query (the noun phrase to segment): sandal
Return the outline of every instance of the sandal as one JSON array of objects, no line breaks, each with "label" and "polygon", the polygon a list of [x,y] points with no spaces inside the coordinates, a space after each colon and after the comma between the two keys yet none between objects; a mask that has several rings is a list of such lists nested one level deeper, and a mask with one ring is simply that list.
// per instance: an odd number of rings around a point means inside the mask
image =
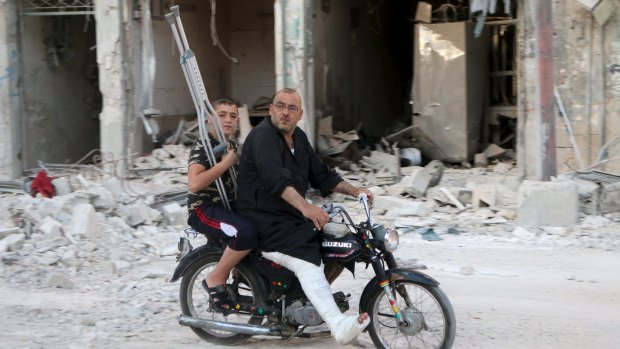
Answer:
[{"label": "sandal", "polygon": [[[227,290],[227,286],[223,284],[218,285],[214,287],[209,287],[204,279],[201,284],[204,289],[208,292],[210,299],[210,303],[215,311],[222,313],[225,317],[231,314],[238,313],[259,316],[267,316],[274,313],[279,314],[278,309],[264,306],[257,305],[250,303],[239,303],[231,301],[228,297],[229,293]],[[247,300],[251,300],[251,298]]]},{"label": "sandal", "polygon": [[204,289],[208,292],[211,304],[216,311],[227,315],[234,312],[234,304],[228,297],[228,293],[225,284],[216,285],[215,287],[209,287],[204,279],[201,284]]}]

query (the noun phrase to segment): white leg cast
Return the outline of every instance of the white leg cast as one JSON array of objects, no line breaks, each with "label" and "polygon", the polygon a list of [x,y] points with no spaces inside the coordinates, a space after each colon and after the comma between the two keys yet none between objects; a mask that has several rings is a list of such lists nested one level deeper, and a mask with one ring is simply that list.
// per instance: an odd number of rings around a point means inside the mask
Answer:
[{"label": "white leg cast", "polygon": [[325,277],[323,269],[323,265],[317,266],[309,262],[277,252],[263,252],[264,257],[281,265],[294,272],[300,281],[303,290],[310,301],[317,310],[320,315],[329,327],[333,336],[339,344],[348,344],[354,341],[361,332],[368,326],[371,319],[367,318],[360,324],[358,320],[358,316],[347,316],[341,313],[333,298],[331,291],[330,286]]}]

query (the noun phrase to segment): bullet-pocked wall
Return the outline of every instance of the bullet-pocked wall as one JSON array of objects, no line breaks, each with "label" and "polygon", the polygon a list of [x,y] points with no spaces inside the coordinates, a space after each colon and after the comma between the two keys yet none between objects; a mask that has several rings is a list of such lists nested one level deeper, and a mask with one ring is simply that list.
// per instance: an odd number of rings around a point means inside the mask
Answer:
[{"label": "bullet-pocked wall", "polygon": [[98,115],[101,109],[101,98],[98,88],[98,71],[96,61],[96,41],[94,18],[85,16],[21,16],[22,74],[22,92],[23,154],[24,168],[36,167],[37,161],[57,163],[71,163],[79,160],[93,149],[99,148],[99,124]]},{"label": "bullet-pocked wall", "polygon": [[362,132],[368,135],[377,136],[385,135],[386,129],[396,121],[401,121],[407,126],[410,122],[409,98],[412,70],[412,41],[413,25],[410,19],[415,12],[415,2],[403,1],[322,0],[314,2],[315,20],[313,24],[314,64],[316,113],[318,117],[333,115],[333,130],[347,131],[355,128],[362,122]]}]

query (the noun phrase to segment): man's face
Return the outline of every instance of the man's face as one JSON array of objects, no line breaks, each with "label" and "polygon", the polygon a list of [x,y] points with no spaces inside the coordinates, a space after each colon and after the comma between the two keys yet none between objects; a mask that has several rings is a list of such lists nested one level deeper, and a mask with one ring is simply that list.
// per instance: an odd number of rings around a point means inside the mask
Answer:
[{"label": "man's face", "polygon": [[275,96],[273,102],[269,107],[269,111],[272,123],[282,134],[292,134],[297,124],[303,115],[303,111],[301,108],[301,99],[297,93],[286,93],[282,92]]},{"label": "man's face", "polygon": [[237,128],[238,112],[238,108],[233,105],[224,104],[220,104],[214,107],[214,108],[218,116],[223,130],[226,137],[230,136],[235,132]]}]

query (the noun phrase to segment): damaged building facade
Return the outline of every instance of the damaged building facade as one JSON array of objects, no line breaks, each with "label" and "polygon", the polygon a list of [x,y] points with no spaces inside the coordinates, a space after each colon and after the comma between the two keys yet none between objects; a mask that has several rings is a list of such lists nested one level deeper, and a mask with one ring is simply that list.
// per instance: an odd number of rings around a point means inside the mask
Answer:
[{"label": "damaged building facade", "polygon": [[[179,64],[179,54],[164,16],[174,4],[180,8],[188,40],[196,56],[210,97],[233,96],[248,106],[248,116],[252,123],[266,115],[263,106],[276,89],[286,86],[300,90],[304,101],[303,128],[316,140],[315,129],[322,118],[332,116],[334,130],[356,130],[362,137],[382,137],[407,128],[425,158],[458,164],[473,161],[475,155],[491,144],[516,151],[517,165],[524,178],[545,179],[545,165],[553,174],[593,168],[620,176],[620,23],[617,0],[556,0],[545,7],[535,0],[497,1],[495,11],[487,11],[494,1],[476,1],[248,0],[217,1],[113,0],[68,1],[0,0],[0,179],[20,178],[24,170],[42,163],[71,163],[92,161],[92,155],[121,177],[133,158],[149,152],[183,121],[195,119],[195,109]],[[484,10],[471,14],[472,6],[483,6]]]}]

